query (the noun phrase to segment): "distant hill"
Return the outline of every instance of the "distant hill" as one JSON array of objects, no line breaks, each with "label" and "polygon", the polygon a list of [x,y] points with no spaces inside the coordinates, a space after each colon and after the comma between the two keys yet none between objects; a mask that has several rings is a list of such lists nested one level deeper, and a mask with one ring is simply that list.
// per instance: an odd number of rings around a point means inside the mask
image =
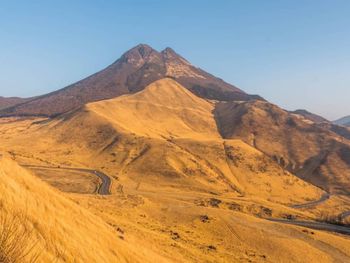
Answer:
[{"label": "distant hill", "polygon": [[350,185],[350,144],[346,137],[349,137],[349,132],[331,127],[309,122],[308,120],[302,119],[270,103],[261,101],[238,102],[219,102],[216,107],[215,112],[219,128],[223,138],[239,138],[251,145],[262,151],[274,159],[287,169],[305,180],[329,191],[348,194]]},{"label": "distant hill", "polygon": [[350,127],[350,116],[346,116],[346,117],[341,118],[332,122],[335,124],[344,126],[349,127]]},{"label": "distant hill", "polygon": [[310,112],[306,110],[301,109],[297,109],[299,110],[291,111],[291,113],[300,115],[309,120],[316,123],[329,122],[328,120],[323,117],[316,114]]},{"label": "distant hill", "polygon": [[327,122],[322,122],[324,123],[320,123],[319,126],[329,130],[349,140],[350,140],[350,128],[345,126],[334,124],[330,122],[326,123]]},{"label": "distant hill", "polygon": [[9,105],[6,109],[0,110],[0,116],[27,116],[31,115],[40,116],[54,116],[66,112],[90,102],[113,98],[125,94],[134,93],[143,89],[149,84],[165,77],[169,77],[174,79],[198,96],[205,98],[219,100],[242,100],[261,99],[261,97],[247,94],[238,88],[194,66],[170,48],[164,50],[159,52],[147,45],[140,44],[125,53],[114,63],[103,70],[65,88],[33,99],[19,105]]},{"label": "distant hill", "polygon": [[25,102],[29,100],[30,99],[26,99],[15,97],[1,97],[0,95],[0,110],[17,105]]}]

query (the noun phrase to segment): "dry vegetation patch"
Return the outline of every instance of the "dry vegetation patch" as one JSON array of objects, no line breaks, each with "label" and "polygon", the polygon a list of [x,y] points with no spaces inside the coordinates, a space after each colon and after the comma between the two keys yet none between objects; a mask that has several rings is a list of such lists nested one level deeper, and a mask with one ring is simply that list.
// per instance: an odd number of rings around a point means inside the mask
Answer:
[{"label": "dry vegetation patch", "polygon": [[33,241],[34,230],[32,226],[28,222],[27,216],[23,212],[9,211],[5,211],[1,208],[0,219],[0,262],[5,263],[36,262],[39,256],[40,256],[40,252],[36,250],[37,242]]}]

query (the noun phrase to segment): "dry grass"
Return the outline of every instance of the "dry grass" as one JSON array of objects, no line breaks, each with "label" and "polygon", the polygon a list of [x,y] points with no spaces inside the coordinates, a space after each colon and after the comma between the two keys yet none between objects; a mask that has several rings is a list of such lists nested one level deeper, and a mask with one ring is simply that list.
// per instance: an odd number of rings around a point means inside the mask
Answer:
[{"label": "dry grass", "polygon": [[87,104],[86,109],[90,112],[104,118],[118,130],[123,132],[132,133],[143,136],[159,138],[170,137],[178,137],[198,139],[204,139],[220,138],[216,126],[212,112],[214,108],[213,104],[196,96],[176,82],[171,79],[162,79],[151,84],[144,90],[133,95],[127,95],[104,101],[101,103],[95,103]]},{"label": "dry grass", "polygon": [[64,170],[55,169],[55,168],[50,169],[44,168],[30,168],[34,175],[38,177],[52,186],[62,191],[67,192],[83,194],[91,194],[95,193],[97,189],[99,184],[99,180],[96,176],[89,173],[76,171]]},{"label": "dry grass", "polygon": [[[343,262],[349,261],[350,249],[349,240],[343,237],[317,231],[312,237],[301,228],[269,222],[260,217],[281,217],[292,215],[302,219],[311,219],[315,216],[307,211],[292,209],[285,205],[305,202],[307,198],[314,200],[319,198],[322,191],[287,172],[264,154],[240,140],[231,139],[223,140],[217,130],[213,114],[213,104],[194,96],[167,79],[136,94],[90,104],[83,108],[50,121],[34,124],[28,121],[0,125],[0,150],[13,151],[12,157],[21,163],[41,165],[87,167],[98,169],[115,178],[111,196],[103,197],[94,195],[66,194],[54,190],[13,163],[7,160],[0,165],[6,176],[0,179],[0,192],[11,193],[5,201],[17,207],[29,202],[28,215],[35,228],[36,238],[40,237],[39,249],[44,249],[42,258],[49,262],[53,258],[68,262],[120,262],[124,261],[183,262]],[[49,174],[56,180],[60,175],[69,184],[77,180],[68,174]]]},{"label": "dry grass", "polygon": [[12,211],[8,212],[2,211],[0,215],[0,262],[7,263],[20,263],[25,262],[32,263],[36,262],[40,255],[40,252],[35,252],[37,244],[36,242],[33,242],[33,235],[34,229],[28,223],[28,218],[24,213]]},{"label": "dry grass", "polygon": [[350,178],[349,160],[346,159],[350,148],[350,141],[344,138],[339,136],[328,129],[324,129],[316,125],[294,115],[268,102],[260,101],[249,101],[244,103],[232,102],[221,102],[216,104],[215,114],[218,126],[223,137],[227,139],[238,138],[253,146],[278,161],[280,165],[307,181],[332,193],[343,194],[349,194]]},{"label": "dry grass", "polygon": [[[15,258],[40,254],[37,258],[39,262],[139,262],[146,254],[151,260],[155,258],[162,262],[162,258],[144,249],[135,250],[134,246],[120,239],[114,229],[105,223],[101,219],[62,195],[61,193],[35,177],[12,161],[3,157],[0,161],[0,204],[0,212],[3,216],[4,228],[4,248],[6,252],[4,256]],[[18,251],[18,247],[23,245],[22,251]],[[19,262],[27,262],[27,259]]]}]

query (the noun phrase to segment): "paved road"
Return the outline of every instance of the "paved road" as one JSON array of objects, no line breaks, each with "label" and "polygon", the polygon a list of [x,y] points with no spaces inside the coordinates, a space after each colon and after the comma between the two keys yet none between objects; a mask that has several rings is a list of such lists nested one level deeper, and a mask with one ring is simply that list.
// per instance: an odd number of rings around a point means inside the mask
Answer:
[{"label": "paved road", "polygon": [[[307,208],[311,208],[320,204],[328,200],[331,196],[329,193],[324,193],[319,200],[314,201],[301,204],[298,204],[290,206],[290,207],[298,209]],[[337,216],[343,220],[348,217],[350,216],[350,211],[344,211],[343,213],[339,214],[339,216]]]},{"label": "paved road", "polygon": [[324,193],[326,194],[323,194],[319,200],[309,202],[301,204],[296,204],[289,207],[300,209],[303,208],[311,208],[320,204],[324,202],[330,198],[330,194],[328,193]]},{"label": "paved road", "polygon": [[314,229],[327,231],[341,233],[341,234],[350,235],[350,229],[349,227],[341,226],[330,224],[317,222],[307,221],[288,220],[286,219],[274,219],[270,218],[269,221],[277,222],[281,223],[290,224],[294,225],[301,226]]},{"label": "paved road", "polygon": [[[269,220],[274,222],[278,222],[282,223],[289,224],[306,227],[314,229],[322,230],[326,231],[335,232],[347,235],[350,235],[350,228],[345,226],[342,226],[326,223],[307,221],[290,220],[286,219],[275,219],[271,218],[267,220]],[[328,193],[326,193],[321,196],[321,198],[315,201],[313,201],[301,204],[298,204],[290,206],[290,207],[298,209],[309,208],[311,208],[320,204],[326,201],[332,196]],[[349,216],[350,216],[350,211],[346,211],[339,215],[340,218],[344,219]]]},{"label": "paved road", "polygon": [[98,188],[97,193],[101,195],[109,195],[111,194],[110,190],[111,182],[111,178],[107,175],[101,171],[83,168],[60,167],[45,166],[29,165],[28,165],[21,165],[24,167],[33,168],[37,168],[61,170],[65,170],[78,171],[92,174],[100,178],[101,179],[101,183]]}]

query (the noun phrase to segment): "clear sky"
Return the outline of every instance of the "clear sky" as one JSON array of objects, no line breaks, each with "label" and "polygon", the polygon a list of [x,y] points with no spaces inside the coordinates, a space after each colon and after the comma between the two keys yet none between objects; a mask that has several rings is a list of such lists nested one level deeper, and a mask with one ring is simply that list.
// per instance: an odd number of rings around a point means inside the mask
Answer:
[{"label": "clear sky", "polygon": [[270,101],[289,110],[303,108],[333,119],[350,114],[350,0],[173,0],[104,0],[96,1],[82,0],[33,1],[0,0],[0,96],[31,96],[41,94],[61,88],[103,68],[113,62],[125,51],[139,43],[146,43],[159,50],[169,46],[194,64],[250,93],[261,95]]}]

